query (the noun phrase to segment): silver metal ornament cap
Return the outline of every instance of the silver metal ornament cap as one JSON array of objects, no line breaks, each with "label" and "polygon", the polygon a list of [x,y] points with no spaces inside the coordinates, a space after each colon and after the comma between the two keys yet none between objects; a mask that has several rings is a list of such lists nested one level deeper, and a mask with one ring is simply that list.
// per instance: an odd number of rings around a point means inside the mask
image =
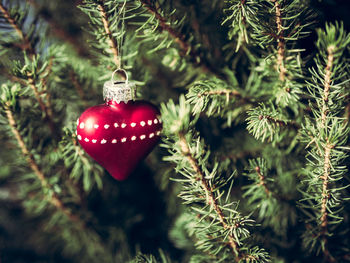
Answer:
[{"label": "silver metal ornament cap", "polygon": [[[103,97],[106,102],[114,101],[118,103],[122,102],[126,103],[131,100],[135,100],[135,87],[136,87],[135,83],[131,82],[128,81],[128,77],[127,72],[123,69],[118,69],[113,72],[113,73],[110,81],[106,81],[104,84],[103,91]],[[126,77],[125,81],[118,81],[114,80],[115,74],[121,71],[124,73]]]}]

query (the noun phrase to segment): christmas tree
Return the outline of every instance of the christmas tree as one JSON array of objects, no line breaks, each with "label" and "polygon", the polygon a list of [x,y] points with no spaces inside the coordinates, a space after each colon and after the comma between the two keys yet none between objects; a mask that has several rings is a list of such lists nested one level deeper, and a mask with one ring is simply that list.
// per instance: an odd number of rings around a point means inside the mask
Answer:
[{"label": "christmas tree", "polygon": [[[0,122],[2,149],[0,153],[0,262],[291,262],[350,262],[349,141],[350,100],[349,69],[350,36],[349,31],[349,2],[337,0],[233,0],[224,1],[104,0],[62,1],[24,0],[0,0]],[[126,158],[114,167],[130,166],[125,179],[112,175],[83,149],[84,140],[92,145],[98,141],[81,137],[77,131],[86,127],[79,117],[87,108],[104,103],[102,93],[104,83],[112,79],[111,85],[136,83],[136,96],[157,105],[161,113],[149,122],[114,123],[115,128],[134,127],[147,128],[148,133],[115,139],[101,140],[99,145],[134,141],[135,145],[161,137],[159,145],[141,162],[135,159],[140,151],[118,146],[113,154]],[[110,125],[106,124],[103,129],[110,131]]]}]

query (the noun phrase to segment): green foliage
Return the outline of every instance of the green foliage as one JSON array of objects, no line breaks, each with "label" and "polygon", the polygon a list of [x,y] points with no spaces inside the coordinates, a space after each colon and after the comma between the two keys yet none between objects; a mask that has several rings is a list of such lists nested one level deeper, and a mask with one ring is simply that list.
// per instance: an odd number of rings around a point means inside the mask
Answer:
[{"label": "green foliage", "polygon": [[247,129],[255,138],[261,140],[262,142],[266,141],[275,142],[279,142],[283,140],[287,133],[290,133],[290,130],[286,129],[287,124],[293,124],[292,121],[283,119],[284,117],[282,113],[272,104],[269,108],[262,103],[260,106],[253,109],[248,112],[248,116],[247,121],[248,122]]},{"label": "green foliage", "polygon": [[70,177],[76,181],[82,180],[83,184],[83,189],[88,192],[90,191],[95,184],[101,191],[103,184],[101,178],[102,168],[95,163],[91,161],[89,157],[85,154],[77,144],[76,138],[73,134],[72,129],[66,128],[65,131],[66,135],[65,135],[60,143],[60,151],[62,155],[61,158],[64,160],[66,168],[71,169]]},{"label": "green foliage", "polygon": [[[49,1],[0,0],[0,141],[4,149],[0,155],[0,224],[0,262],[26,262],[32,259],[6,253],[24,248],[34,251],[33,262],[201,262],[349,262],[349,154],[349,51],[350,37],[341,21],[316,30],[318,40],[313,47],[311,33],[316,20],[313,1],[293,0],[168,1],[162,0],[83,0],[78,8],[70,1]],[[122,67],[128,71],[129,79],[137,83],[139,96],[160,105],[163,123],[162,148],[155,150],[125,182],[113,181],[104,169],[87,156],[77,142],[74,130],[75,121],[84,109],[102,102],[102,85],[115,69]]]},{"label": "green foliage", "polygon": [[[344,104],[345,84],[348,80],[348,76],[346,72],[347,60],[342,57],[346,47],[350,42],[350,35],[345,33],[342,25],[337,24],[333,25],[326,25],[325,31],[319,29],[317,45],[320,51],[315,60],[316,68],[311,68],[312,81],[308,82],[308,90],[314,100],[311,105],[313,116],[307,119],[303,130],[303,140],[308,143],[308,163],[304,173],[304,179],[301,190],[304,197],[301,201],[301,205],[306,216],[308,224],[307,230],[304,234],[304,244],[306,249],[329,253],[328,239],[341,229],[344,223],[344,212],[343,207],[347,194],[345,190],[349,187],[349,180],[344,178],[348,171],[345,161],[348,156],[349,147],[347,147],[349,130],[349,125],[343,117]],[[330,254],[327,258],[332,259],[335,255]],[[339,246],[347,246],[339,242]]]},{"label": "green foliage", "polygon": [[[238,202],[230,201],[229,196],[233,182],[232,175],[227,178],[225,176],[218,174],[218,163],[211,166],[211,162],[210,157],[211,153],[199,136],[192,131],[195,122],[191,122],[184,116],[188,116],[191,109],[182,95],[180,98],[179,106],[175,106],[173,101],[162,105],[162,115],[164,117],[164,133],[168,138],[162,146],[166,148],[171,155],[167,156],[164,160],[173,162],[177,165],[175,169],[182,177],[172,179],[182,184],[182,189],[179,195],[184,201],[184,204],[191,206],[191,214],[192,220],[188,220],[191,227],[187,226],[190,236],[194,236],[196,247],[212,256],[218,262],[224,262],[230,260],[249,262],[250,258],[255,259],[251,262],[269,262],[269,255],[262,249],[256,247],[252,248],[248,248],[244,246],[244,252],[240,249],[250,236],[248,228],[254,225],[254,221],[247,216],[243,216],[238,210]],[[236,259],[232,258],[232,252],[228,247],[228,243],[235,243],[234,251],[236,255]],[[225,186],[229,186],[229,190],[224,190]],[[176,122],[176,128],[173,126]]]},{"label": "green foliage", "polygon": [[255,28],[259,22],[257,18],[259,11],[262,7],[261,3],[258,1],[249,0],[245,1],[237,0],[231,0],[226,2],[230,5],[226,10],[227,16],[221,24],[230,23],[230,30],[228,34],[229,39],[232,40],[237,41],[236,47],[235,51],[237,52],[244,43],[249,44],[251,40],[249,39],[251,38],[250,33],[248,36],[248,29]]}]

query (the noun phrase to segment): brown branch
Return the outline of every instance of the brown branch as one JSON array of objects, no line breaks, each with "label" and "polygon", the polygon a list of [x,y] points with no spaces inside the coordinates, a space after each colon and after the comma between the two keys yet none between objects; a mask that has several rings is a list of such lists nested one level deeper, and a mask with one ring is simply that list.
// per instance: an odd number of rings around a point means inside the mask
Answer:
[{"label": "brown branch", "polygon": [[261,185],[264,189],[266,194],[269,196],[271,195],[271,193],[267,187],[265,180],[265,176],[261,173],[261,170],[259,166],[256,166],[255,169],[259,177],[260,182],[259,185]]},{"label": "brown branch", "polygon": [[298,130],[300,127],[296,122],[292,121],[284,121],[268,115],[259,115],[259,120],[261,120],[266,119],[275,124],[281,127],[290,127],[296,130]]},{"label": "brown branch", "polygon": [[53,58],[50,58],[48,65],[43,73],[44,76],[41,81],[43,89],[43,93],[44,93],[46,98],[45,102],[44,102],[47,109],[48,115],[49,116],[50,116],[52,120],[53,116],[53,113],[51,101],[51,95],[48,91],[47,86],[48,79],[52,71],[53,62]]},{"label": "brown branch", "polygon": [[204,95],[220,95],[231,96],[235,97],[242,98],[242,96],[237,90],[221,89],[223,90],[218,90],[206,91],[198,94],[198,96],[199,98],[203,96]]},{"label": "brown branch", "polygon": [[241,100],[242,102],[247,103],[254,105],[256,105],[256,101],[255,103],[251,98],[243,96],[240,92],[236,90],[227,89],[224,89],[220,90],[215,90],[207,91],[200,93],[197,94],[197,97],[200,98],[204,95],[221,95],[226,96],[227,100],[228,99],[231,97],[233,97]]},{"label": "brown branch", "polygon": [[21,40],[22,42],[22,44],[18,46],[24,51],[28,51],[31,55],[35,54],[34,50],[30,42],[27,37],[19,27],[16,23],[16,22],[10,15],[7,9],[0,3],[0,10],[3,14],[4,17],[13,28]]},{"label": "brown branch", "polygon": [[[219,205],[217,200],[214,195],[206,179],[204,174],[201,169],[199,165],[191,153],[186,139],[183,134],[179,134],[180,140],[181,151],[183,155],[187,158],[187,160],[196,174],[206,195],[207,204],[213,208],[217,215],[220,222],[224,229],[231,229],[233,226],[229,226],[227,222],[223,212]],[[229,233],[228,237],[229,241],[228,244],[236,257],[234,261],[239,262],[244,255],[240,249],[238,243],[233,235]]]},{"label": "brown branch", "polygon": [[334,46],[331,46],[327,48],[328,55],[327,60],[327,64],[325,69],[324,86],[323,98],[322,111],[321,118],[322,124],[325,128],[327,116],[329,109],[328,104],[330,88],[331,78],[332,71],[331,70],[333,65],[334,57],[334,53],[333,55],[334,50]]},{"label": "brown branch", "polygon": [[144,7],[159,21],[159,25],[161,29],[167,31],[169,34],[180,47],[182,51],[179,53],[183,56],[189,55],[192,59],[194,63],[202,68],[206,72],[210,72],[217,76],[222,77],[220,73],[212,66],[205,60],[203,59],[201,55],[197,53],[197,51],[193,48],[191,46],[187,41],[184,35],[174,29],[170,26],[165,18],[159,13],[157,8],[153,5],[150,0],[140,0]]},{"label": "brown branch", "polygon": [[53,122],[52,115],[52,110],[48,108],[46,104],[42,99],[39,92],[38,91],[35,81],[32,75],[28,73],[27,75],[29,88],[30,87],[33,91],[36,99],[37,100],[42,111],[44,112],[45,116],[44,121],[45,119],[48,123],[50,129],[53,134],[57,135],[57,131],[55,123]]},{"label": "brown branch", "polygon": [[78,80],[77,76],[72,70],[69,74],[69,76],[72,82],[73,86],[76,90],[78,95],[82,101],[84,105],[85,106],[89,105],[88,104],[85,98],[84,90],[83,89],[81,85]]},{"label": "brown branch", "polygon": [[328,187],[330,174],[331,164],[331,151],[334,147],[334,146],[330,144],[329,145],[328,141],[324,149],[324,159],[323,176],[319,177],[323,180],[322,188],[322,192],[321,215],[321,225],[320,225],[322,230],[321,232],[322,240],[324,244],[324,252],[323,250],[325,260],[328,262],[334,262],[333,258],[330,254],[329,250],[328,249],[328,242],[327,238],[328,230],[328,219],[327,204],[330,198],[330,196],[328,192]]},{"label": "brown branch", "polygon": [[[33,156],[29,151],[18,129],[17,128],[17,124],[14,117],[12,112],[10,109],[10,103],[6,103],[5,112],[12,132],[15,137],[20,148],[28,164],[35,174],[39,180],[41,184],[42,188],[51,188],[47,181],[44,174],[40,169]],[[79,218],[72,214],[70,210],[66,208],[56,194],[51,195],[53,196],[46,196],[50,198],[49,202],[53,205],[69,218],[72,222],[79,222]]]},{"label": "brown branch", "polygon": [[[321,226],[320,224],[322,230],[321,234],[324,245],[324,249],[323,251],[325,260],[329,262],[333,262],[333,259],[329,252],[327,244],[328,244],[327,236],[328,232],[328,219],[327,204],[330,197],[328,191],[328,187],[330,174],[331,164],[331,150],[335,147],[329,143],[327,138],[327,142],[324,148],[324,161],[323,174],[320,178],[323,182],[322,187],[322,191],[321,216]],[[334,54],[333,54],[335,47],[330,45],[327,49],[328,55],[327,60],[327,64],[325,69],[324,84],[322,107],[321,120],[323,128],[326,128],[327,116],[329,111],[329,107],[328,103],[330,90],[331,78],[332,72],[331,70],[333,66],[334,58]]]},{"label": "brown branch", "polygon": [[278,51],[277,56],[277,67],[279,71],[279,78],[282,82],[285,80],[285,76],[287,71],[284,65],[285,53],[285,41],[283,27],[282,16],[281,11],[281,7],[278,1],[279,0],[269,0],[274,3],[276,16],[277,34],[277,42],[278,48],[277,46]]},{"label": "brown branch", "polygon": [[119,69],[121,66],[121,59],[120,59],[116,41],[112,34],[108,20],[108,17],[105,9],[103,5],[104,4],[99,4],[98,7],[101,17],[102,21],[104,26],[105,32],[108,38],[108,42],[112,53],[113,55],[113,59],[117,69]]},{"label": "brown branch", "polygon": [[[53,113],[52,108],[50,102],[50,98],[48,93],[46,93],[47,99],[46,103],[42,100],[38,91],[36,87],[35,82],[32,76],[28,74],[28,83],[34,92],[36,98],[39,104],[41,109],[45,114],[45,118],[48,122],[49,127],[53,134],[57,136],[57,130],[54,123],[52,119],[53,117]],[[18,26],[15,21],[10,15],[7,9],[0,3],[0,10],[3,14],[5,18],[13,28],[23,43],[20,46],[23,51],[28,51],[31,56],[35,55],[34,49],[27,37],[23,32]],[[11,79],[23,84],[23,81],[18,78],[14,76],[10,76]]]}]

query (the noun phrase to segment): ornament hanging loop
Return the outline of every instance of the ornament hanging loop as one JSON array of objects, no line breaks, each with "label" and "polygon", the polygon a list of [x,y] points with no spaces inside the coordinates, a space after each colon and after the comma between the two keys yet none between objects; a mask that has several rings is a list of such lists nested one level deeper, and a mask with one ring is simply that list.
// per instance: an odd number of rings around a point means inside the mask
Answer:
[{"label": "ornament hanging loop", "polygon": [[[136,99],[135,98],[135,83],[131,82],[129,82],[127,72],[123,69],[119,68],[112,73],[111,80],[104,83],[103,94],[104,100],[109,104],[113,102],[115,102],[119,104],[121,102],[128,103],[128,101]],[[119,81],[121,80],[115,80],[116,76],[116,72],[117,74],[118,72],[121,77],[121,71],[124,76],[125,76],[125,80]]]},{"label": "ornament hanging loop", "polygon": [[[111,82],[115,83],[126,82],[124,83],[128,84],[128,76],[127,72],[123,69],[121,68],[119,68],[114,71],[113,72],[111,78]],[[122,81],[114,81],[116,73],[121,76],[121,71],[124,76],[126,78]]]}]

